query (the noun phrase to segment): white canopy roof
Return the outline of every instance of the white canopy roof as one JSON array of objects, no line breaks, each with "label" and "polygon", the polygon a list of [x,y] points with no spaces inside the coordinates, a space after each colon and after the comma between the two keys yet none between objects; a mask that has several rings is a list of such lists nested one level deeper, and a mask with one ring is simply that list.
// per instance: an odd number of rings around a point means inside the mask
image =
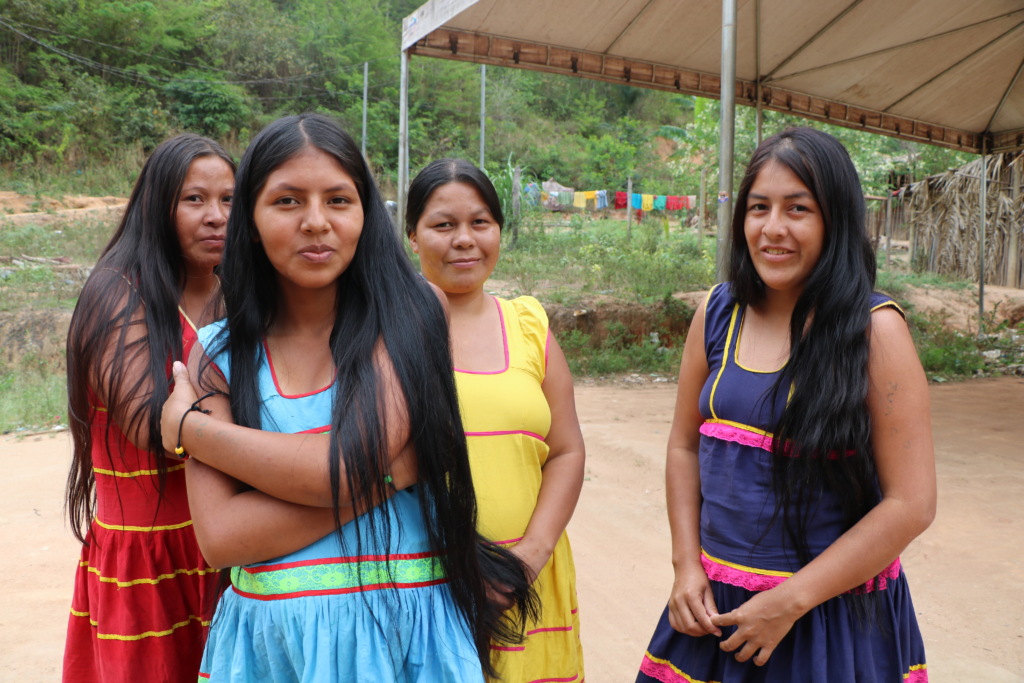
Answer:
[{"label": "white canopy roof", "polygon": [[[762,83],[762,107],[853,128],[978,153],[985,136],[987,151],[1024,150],[1024,0],[738,0],[736,102],[754,107],[758,75]],[[719,97],[722,22],[721,3],[673,0],[431,0],[403,21],[403,48],[415,54],[556,73],[715,98]],[[755,16],[760,13],[760,70],[757,66]]]}]

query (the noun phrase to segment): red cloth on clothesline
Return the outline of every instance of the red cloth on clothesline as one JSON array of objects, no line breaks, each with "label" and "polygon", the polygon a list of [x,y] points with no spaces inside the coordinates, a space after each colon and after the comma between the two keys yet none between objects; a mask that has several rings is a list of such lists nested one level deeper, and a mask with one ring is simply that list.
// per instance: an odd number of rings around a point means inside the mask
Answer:
[{"label": "red cloth on clothesline", "polygon": [[615,209],[625,209],[627,205],[627,193],[625,192],[618,191],[615,193],[614,206]]},{"label": "red cloth on clothesline", "polygon": [[684,209],[684,205],[681,197],[677,196],[667,196],[666,205],[666,211],[676,211]]}]

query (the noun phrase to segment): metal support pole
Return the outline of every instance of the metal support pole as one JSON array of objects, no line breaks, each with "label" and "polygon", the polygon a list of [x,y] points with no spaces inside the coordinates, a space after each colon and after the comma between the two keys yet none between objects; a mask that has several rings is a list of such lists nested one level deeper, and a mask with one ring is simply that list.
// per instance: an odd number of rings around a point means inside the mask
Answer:
[{"label": "metal support pole", "polygon": [[486,98],[486,65],[481,65],[480,70],[481,81],[480,98],[480,145],[479,166],[482,171],[485,167],[485,130]]},{"label": "metal support pole", "polygon": [[987,141],[984,136],[982,140],[980,198],[980,217],[978,245],[979,291],[979,308],[978,331],[979,338],[983,333],[984,317],[985,254],[987,222],[987,164],[986,145]]},{"label": "metal support pole", "polygon": [[762,92],[760,66],[760,30],[761,26],[760,17],[760,0],[755,0],[755,49],[756,105],[756,139],[758,147],[762,141],[762,124],[763,120],[762,103]]},{"label": "metal support pole", "polygon": [[367,121],[368,86],[368,62],[364,62],[364,79],[363,98],[362,121],[362,134],[361,149],[362,155],[366,158]]},{"label": "metal support pole", "polygon": [[887,188],[885,228],[886,245],[885,264],[885,269],[889,270],[890,266],[891,250],[892,216],[892,191]]},{"label": "metal support pole", "polygon": [[722,36],[720,93],[721,103],[719,163],[718,225],[716,242],[717,250],[716,258],[717,262],[716,282],[724,282],[727,276],[730,245],[729,233],[732,215],[733,165],[735,121],[736,59],[736,32],[737,0],[722,0]]},{"label": "metal support pole", "polygon": [[402,50],[400,61],[400,101],[399,124],[399,144],[397,209],[398,223],[396,227],[400,236],[404,230],[406,207],[406,195],[408,179],[408,51]]},{"label": "metal support pole", "polygon": [[632,179],[629,175],[627,182],[627,240],[631,240],[632,216],[633,207],[632,204]]}]

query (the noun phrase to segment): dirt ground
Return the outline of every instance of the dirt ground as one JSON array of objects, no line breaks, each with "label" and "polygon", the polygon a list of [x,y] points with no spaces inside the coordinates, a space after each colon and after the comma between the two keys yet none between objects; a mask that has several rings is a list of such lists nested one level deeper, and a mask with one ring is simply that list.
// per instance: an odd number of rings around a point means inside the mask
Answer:
[{"label": "dirt ground", "polygon": [[95,197],[80,195],[70,195],[57,198],[44,196],[38,199],[34,196],[24,195],[9,191],[1,191],[0,196],[0,226],[5,222],[16,225],[35,224],[48,224],[60,219],[74,218],[93,213],[118,211],[126,205],[127,198],[111,196]]},{"label": "dirt ground", "polygon": [[[1008,377],[931,387],[940,502],[935,524],[902,555],[927,650],[931,683],[1024,682],[1024,380]],[[663,470],[675,385],[626,386],[577,386],[577,402],[588,450],[587,480],[569,531],[576,563],[588,682],[615,683],[632,680],[671,587],[670,542],[664,499]],[[69,460],[68,438],[64,435],[0,441],[0,587],[0,681],[43,683],[58,681],[78,546],[63,525],[61,498]]]}]

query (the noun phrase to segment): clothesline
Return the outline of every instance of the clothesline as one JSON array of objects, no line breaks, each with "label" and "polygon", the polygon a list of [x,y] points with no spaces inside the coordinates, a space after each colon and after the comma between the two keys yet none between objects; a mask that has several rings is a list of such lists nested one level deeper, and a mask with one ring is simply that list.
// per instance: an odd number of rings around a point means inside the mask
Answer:
[{"label": "clothesline", "polygon": [[555,210],[570,206],[585,210],[626,209],[628,205],[637,210],[648,211],[656,210],[667,211],[693,210],[697,208],[697,197],[693,195],[662,195],[633,193],[631,200],[626,192],[606,190],[577,191],[560,185],[552,180],[543,183],[543,187],[538,187],[537,183],[530,183],[523,189],[531,203]]}]

